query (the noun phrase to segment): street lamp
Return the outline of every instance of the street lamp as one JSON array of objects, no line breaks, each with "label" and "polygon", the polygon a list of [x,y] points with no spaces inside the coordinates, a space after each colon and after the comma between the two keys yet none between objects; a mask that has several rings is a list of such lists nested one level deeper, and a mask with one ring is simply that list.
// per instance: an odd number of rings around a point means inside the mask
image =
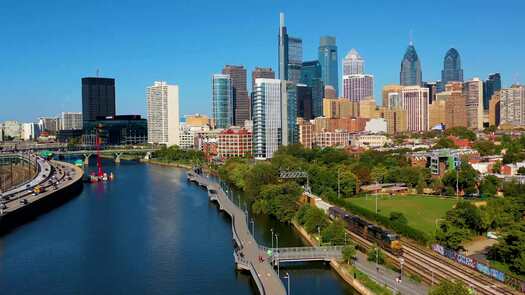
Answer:
[{"label": "street lamp", "polygon": [[322,244],[322,239],[320,230],[320,226],[318,226],[317,229],[318,229],[319,241],[319,246],[323,245]]},{"label": "street lamp", "polygon": [[282,277],[288,280],[287,281],[287,295],[288,295],[292,294],[290,292],[290,276],[288,272],[287,272],[285,277]]},{"label": "street lamp", "polygon": [[254,220],[255,219],[251,218],[252,230],[252,234],[255,240],[254,224]]},{"label": "street lamp", "polygon": [[276,250],[277,258],[277,265],[278,277],[279,275],[279,252],[278,247],[279,249],[278,242],[278,233],[275,234],[276,238],[276,244],[277,252]]},{"label": "street lamp", "polygon": [[400,266],[400,279],[402,279],[403,269],[404,262],[404,258],[402,257],[399,258]]},{"label": "street lamp", "polygon": [[274,238],[273,240],[274,236],[274,233],[273,228],[270,229],[271,233],[271,247],[273,252],[274,244]]}]

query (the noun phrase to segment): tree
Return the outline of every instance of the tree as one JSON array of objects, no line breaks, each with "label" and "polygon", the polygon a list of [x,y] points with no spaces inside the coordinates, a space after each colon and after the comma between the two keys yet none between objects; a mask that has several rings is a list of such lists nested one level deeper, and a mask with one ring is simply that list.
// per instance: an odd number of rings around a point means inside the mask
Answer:
[{"label": "tree", "polygon": [[454,128],[446,129],[445,131],[445,135],[451,135],[456,136],[463,139],[467,139],[473,141],[476,139],[476,134],[471,130],[465,127],[452,127]]},{"label": "tree", "polygon": [[480,194],[491,197],[495,196],[500,185],[501,181],[495,176],[491,175],[488,175],[484,177],[479,186]]},{"label": "tree", "polygon": [[353,174],[350,169],[346,168],[340,169],[340,173],[339,178],[341,194],[345,197],[347,197],[352,196],[356,194],[357,186],[358,181],[356,175]]},{"label": "tree", "polygon": [[451,170],[446,173],[442,180],[444,185],[453,189],[454,191],[456,188],[456,177],[458,177],[458,185],[460,190],[469,191],[476,191],[477,179],[479,173],[471,167],[472,166],[465,161],[462,161],[459,171]]},{"label": "tree", "polygon": [[520,167],[517,172],[519,175],[525,175],[525,167]]},{"label": "tree", "polygon": [[304,224],[306,221],[306,216],[309,210],[313,207],[310,206],[312,205],[306,204],[302,206],[301,206],[298,211],[297,211],[295,216],[300,225],[304,225]]},{"label": "tree", "polygon": [[372,181],[379,183],[384,183],[387,175],[388,171],[386,167],[382,165],[378,165],[373,167],[370,176]]},{"label": "tree", "polygon": [[316,232],[319,228],[323,228],[328,224],[328,220],[324,211],[320,209],[315,207],[311,207],[307,212],[305,215],[305,222],[304,226],[307,232],[311,233]]},{"label": "tree", "polygon": [[390,221],[394,223],[406,225],[408,222],[407,218],[405,217],[403,213],[397,212],[391,212],[389,217]]},{"label": "tree", "polygon": [[501,173],[501,169],[502,165],[501,161],[496,161],[492,166],[492,172],[495,173],[499,173],[497,174]]},{"label": "tree", "polygon": [[375,246],[369,250],[367,256],[367,260],[369,261],[376,262],[381,265],[385,263],[385,257],[383,251],[377,245],[373,245]]},{"label": "tree", "polygon": [[342,252],[342,256],[345,261],[347,261],[347,264],[350,264],[350,261],[353,260],[357,253],[356,248],[354,244],[350,244],[343,247]]},{"label": "tree", "polygon": [[450,138],[446,137],[440,137],[438,141],[438,142],[432,147],[436,149],[449,148],[458,148],[458,147]]},{"label": "tree", "polygon": [[282,222],[290,222],[298,209],[297,201],[302,191],[298,184],[294,182],[284,182],[286,183],[273,184],[269,184],[262,186],[260,194],[252,206],[253,210],[257,214],[263,213],[272,215]]},{"label": "tree", "polygon": [[491,247],[488,254],[489,258],[496,260],[509,265],[511,270],[521,275],[525,274],[525,223],[521,222],[510,227],[510,229],[500,238],[498,243]]},{"label": "tree", "polygon": [[474,143],[473,148],[479,152],[481,156],[487,156],[496,154],[499,152],[499,148],[491,141],[485,140],[479,140]]},{"label": "tree", "polygon": [[345,240],[345,226],[342,220],[336,220],[328,225],[328,226],[321,231],[322,242],[325,243],[329,243],[333,245],[340,245],[344,244]]},{"label": "tree", "polygon": [[466,229],[455,226],[449,223],[442,223],[439,229],[436,233],[436,239],[439,243],[448,248],[455,250],[460,250],[462,242],[470,237],[470,232]]},{"label": "tree", "polygon": [[429,295],[467,295],[471,294],[471,293],[467,287],[461,282],[460,281],[452,282],[445,280],[443,281],[442,281],[436,286],[430,290]]}]

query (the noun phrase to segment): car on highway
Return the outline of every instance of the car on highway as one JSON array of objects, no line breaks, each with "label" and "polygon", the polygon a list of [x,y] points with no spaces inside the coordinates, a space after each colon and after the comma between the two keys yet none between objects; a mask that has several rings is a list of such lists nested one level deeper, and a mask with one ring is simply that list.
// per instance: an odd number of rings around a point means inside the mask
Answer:
[{"label": "car on highway", "polygon": [[20,199],[20,204],[21,204],[25,205],[29,203],[27,199],[22,199],[21,201]]}]

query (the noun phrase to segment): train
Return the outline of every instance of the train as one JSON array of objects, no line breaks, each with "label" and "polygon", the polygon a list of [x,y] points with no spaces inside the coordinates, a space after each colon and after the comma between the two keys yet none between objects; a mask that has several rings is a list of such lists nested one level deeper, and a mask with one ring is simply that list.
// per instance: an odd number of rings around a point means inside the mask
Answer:
[{"label": "train", "polygon": [[376,244],[380,247],[396,256],[402,256],[402,245],[399,236],[391,231],[385,229],[369,222],[355,215],[349,213],[343,209],[336,206],[332,206],[328,208],[328,215],[332,220],[341,219],[346,225],[347,229],[354,233],[355,233],[371,242]]}]

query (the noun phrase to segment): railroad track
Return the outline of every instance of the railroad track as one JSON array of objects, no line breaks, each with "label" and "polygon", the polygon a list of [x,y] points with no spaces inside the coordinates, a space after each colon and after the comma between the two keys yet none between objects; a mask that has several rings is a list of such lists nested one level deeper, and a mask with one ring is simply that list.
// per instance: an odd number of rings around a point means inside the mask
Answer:
[{"label": "railroad track", "polygon": [[460,280],[473,288],[480,294],[499,294],[503,295],[512,294],[522,294],[504,285],[477,272],[460,265],[444,257],[436,255],[428,250],[410,244],[404,241],[403,245],[405,264],[406,267],[421,276],[424,280],[428,282],[430,277],[430,283],[445,279],[450,280]]}]

